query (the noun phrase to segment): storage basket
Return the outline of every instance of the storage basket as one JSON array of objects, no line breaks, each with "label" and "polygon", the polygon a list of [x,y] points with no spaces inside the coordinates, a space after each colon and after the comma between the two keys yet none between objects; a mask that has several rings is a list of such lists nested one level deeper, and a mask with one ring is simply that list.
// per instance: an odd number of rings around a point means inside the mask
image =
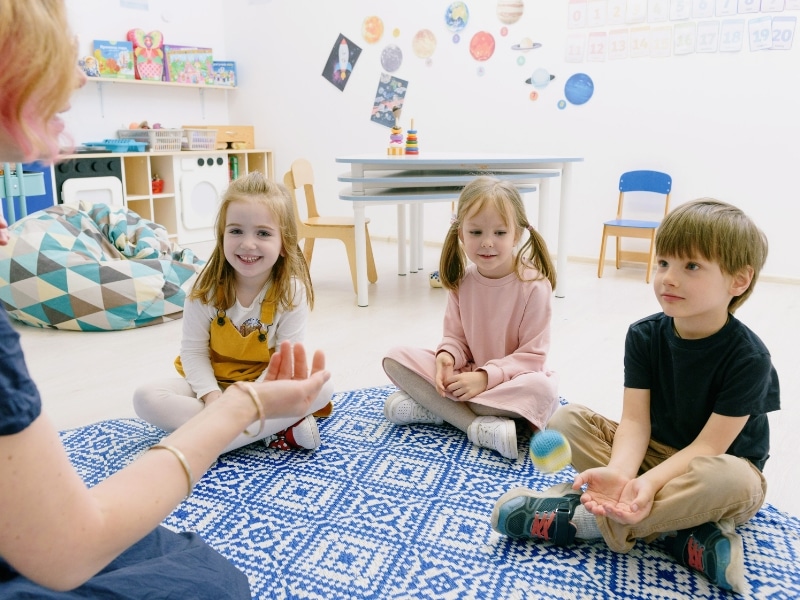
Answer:
[{"label": "storage basket", "polygon": [[147,143],[149,151],[154,152],[163,152],[178,151],[182,150],[183,129],[125,129],[117,131],[120,138],[132,138],[137,141]]},{"label": "storage basket", "polygon": [[217,130],[211,129],[194,129],[184,128],[185,134],[182,145],[182,150],[214,150],[216,146]]}]

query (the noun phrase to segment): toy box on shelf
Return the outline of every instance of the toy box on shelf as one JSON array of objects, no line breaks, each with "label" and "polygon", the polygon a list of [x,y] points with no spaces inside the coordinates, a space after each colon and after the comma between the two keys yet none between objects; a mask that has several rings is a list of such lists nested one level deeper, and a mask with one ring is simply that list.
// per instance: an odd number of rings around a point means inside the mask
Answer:
[{"label": "toy box on shelf", "polygon": [[118,136],[121,138],[133,139],[137,141],[147,143],[149,152],[163,152],[180,151],[182,148],[182,142],[184,135],[184,129],[122,129],[118,130]]},{"label": "toy box on shelf", "polygon": [[94,40],[93,45],[93,49],[94,57],[97,62],[97,67],[100,77],[128,79],[134,79],[133,56],[133,45],[127,41]]},{"label": "toy box on shelf", "polygon": [[165,79],[172,82],[213,85],[214,81],[212,49],[208,48],[202,48],[183,46],[165,45],[164,49],[167,66]]},{"label": "toy box on shelf", "polygon": [[185,134],[182,144],[182,150],[212,150],[216,149],[217,130],[211,129],[198,129],[184,128]]},{"label": "toy box on shelf", "polygon": [[223,150],[228,149],[254,149],[254,127],[250,125],[189,125],[183,124],[184,129],[192,129],[196,130],[207,129],[211,129],[216,131],[216,141],[215,148]]}]

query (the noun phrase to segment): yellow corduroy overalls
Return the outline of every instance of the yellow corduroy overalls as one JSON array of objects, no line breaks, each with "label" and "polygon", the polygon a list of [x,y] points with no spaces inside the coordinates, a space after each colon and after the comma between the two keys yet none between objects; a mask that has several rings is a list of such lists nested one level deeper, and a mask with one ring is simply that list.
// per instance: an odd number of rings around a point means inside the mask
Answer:
[{"label": "yellow corduroy overalls", "polygon": [[[216,318],[210,324],[209,356],[216,379],[223,390],[236,381],[250,382],[255,380],[268,366],[271,354],[268,344],[268,330],[274,319],[276,303],[270,292],[261,303],[260,327],[254,327],[244,335],[229,319],[223,309],[218,310]],[[175,366],[179,373],[185,377],[179,355],[175,361]]]}]

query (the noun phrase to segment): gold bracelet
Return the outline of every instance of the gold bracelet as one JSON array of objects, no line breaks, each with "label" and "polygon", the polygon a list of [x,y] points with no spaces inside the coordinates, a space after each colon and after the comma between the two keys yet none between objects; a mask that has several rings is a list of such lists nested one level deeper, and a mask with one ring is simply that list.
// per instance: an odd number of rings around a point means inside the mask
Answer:
[{"label": "gold bracelet", "polygon": [[247,382],[235,382],[233,385],[245,391],[253,402],[256,408],[260,423],[258,431],[254,434],[249,433],[249,432],[246,428],[243,433],[251,437],[258,437],[262,432],[265,426],[265,415],[260,400],[256,391],[252,384]]},{"label": "gold bracelet", "polygon": [[173,446],[160,444],[157,444],[150,447],[150,450],[163,449],[168,451],[174,455],[180,463],[185,472],[188,482],[188,492],[184,499],[188,498],[191,494],[195,483],[194,477],[190,466],[186,458],[182,452]]}]

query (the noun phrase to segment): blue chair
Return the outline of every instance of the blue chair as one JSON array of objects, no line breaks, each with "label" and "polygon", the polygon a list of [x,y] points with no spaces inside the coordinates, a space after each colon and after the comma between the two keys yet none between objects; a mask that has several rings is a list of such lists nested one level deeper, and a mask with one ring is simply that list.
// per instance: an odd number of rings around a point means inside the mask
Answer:
[{"label": "blue chair", "polygon": [[[662,219],[668,213],[672,179],[668,174],[656,171],[639,170],[623,173],[619,181],[619,197],[616,219],[604,222],[598,269],[598,278],[602,277],[604,266],[607,238],[611,236],[616,237],[616,268],[619,269],[621,261],[647,262],[646,282],[649,283],[654,261],[656,231]],[[653,214],[658,214],[658,220],[637,220],[624,218],[625,213],[623,209],[626,194],[632,192],[651,192],[646,196],[649,203],[658,202],[658,210],[653,206]],[[650,239],[650,252],[622,250],[621,241],[622,237]]]},{"label": "blue chair", "polygon": [[0,197],[4,202],[3,210],[6,220],[9,225],[13,224],[17,219],[15,198],[18,199],[20,218],[28,216],[28,196],[37,196],[45,193],[45,187],[44,176],[42,172],[23,172],[23,165],[19,163],[14,164],[2,163],[2,186],[0,186]]}]

